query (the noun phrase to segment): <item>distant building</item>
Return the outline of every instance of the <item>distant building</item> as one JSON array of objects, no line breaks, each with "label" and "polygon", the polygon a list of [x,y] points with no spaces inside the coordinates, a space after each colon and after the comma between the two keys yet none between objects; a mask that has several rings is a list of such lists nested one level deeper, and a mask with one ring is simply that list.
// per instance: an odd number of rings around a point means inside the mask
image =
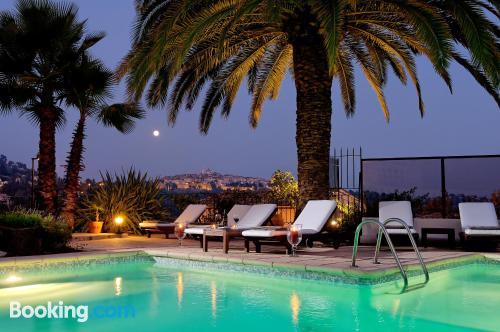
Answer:
[{"label": "distant building", "polygon": [[200,173],[173,175],[175,176],[165,176],[162,180],[160,187],[168,191],[231,191],[235,190],[242,191],[253,191],[268,188],[268,181],[262,178],[222,174],[210,169],[203,169]]}]

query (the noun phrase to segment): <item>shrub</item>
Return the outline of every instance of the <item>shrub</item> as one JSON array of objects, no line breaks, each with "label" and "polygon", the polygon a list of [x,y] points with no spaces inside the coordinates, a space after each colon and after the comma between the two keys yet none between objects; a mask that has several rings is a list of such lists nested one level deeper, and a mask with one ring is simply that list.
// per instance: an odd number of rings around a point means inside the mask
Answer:
[{"label": "shrub", "polygon": [[124,216],[124,224],[121,226],[123,230],[128,230],[134,233],[140,233],[139,223],[144,220],[159,219],[161,220],[167,218],[167,213],[163,206],[163,199],[159,185],[159,179],[150,179],[146,174],[131,169],[127,172],[120,175],[115,174],[114,176],[107,172],[101,175],[102,180],[99,185],[84,198],[82,202],[78,214],[83,224],[82,228],[84,231],[87,224],[95,219],[96,211],[99,211],[100,219],[104,222],[103,231],[114,232],[118,230],[112,221],[118,215]]},{"label": "shrub", "polygon": [[277,170],[273,174],[270,180],[270,184],[269,185],[271,198],[276,202],[287,205],[296,206],[299,196],[298,183],[292,173],[288,171]]},{"label": "shrub", "polygon": [[19,210],[20,211],[15,211],[3,213],[0,217],[0,225],[7,227],[16,228],[27,228],[40,227],[43,219],[42,215],[33,211]]},{"label": "shrub", "polygon": [[71,228],[67,222],[59,218],[56,218],[51,215],[43,217],[41,224],[43,231],[43,245],[44,251],[58,251],[66,247],[67,243],[71,240],[72,236]]},{"label": "shrub", "polygon": [[0,226],[3,230],[0,234],[1,242],[4,250],[11,254],[18,255],[46,253],[50,253],[63,251],[71,238],[71,230],[67,223],[62,220],[35,210],[17,210],[6,212],[0,215]]}]

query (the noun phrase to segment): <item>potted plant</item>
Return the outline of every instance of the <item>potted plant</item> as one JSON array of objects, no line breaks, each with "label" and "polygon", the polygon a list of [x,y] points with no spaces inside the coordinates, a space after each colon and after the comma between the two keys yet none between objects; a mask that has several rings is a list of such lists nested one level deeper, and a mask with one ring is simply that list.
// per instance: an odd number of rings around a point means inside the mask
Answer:
[{"label": "potted plant", "polygon": [[90,222],[89,225],[89,233],[97,234],[101,233],[103,225],[103,223],[99,218],[99,208],[96,208],[96,217],[95,221]]}]

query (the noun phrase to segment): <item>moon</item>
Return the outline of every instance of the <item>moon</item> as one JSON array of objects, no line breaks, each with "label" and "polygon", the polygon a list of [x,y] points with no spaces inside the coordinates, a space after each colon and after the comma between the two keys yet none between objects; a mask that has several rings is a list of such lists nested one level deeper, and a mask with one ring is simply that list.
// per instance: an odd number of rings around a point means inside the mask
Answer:
[{"label": "moon", "polygon": [[159,130],[154,130],[153,132],[153,136],[158,137],[160,134]]}]

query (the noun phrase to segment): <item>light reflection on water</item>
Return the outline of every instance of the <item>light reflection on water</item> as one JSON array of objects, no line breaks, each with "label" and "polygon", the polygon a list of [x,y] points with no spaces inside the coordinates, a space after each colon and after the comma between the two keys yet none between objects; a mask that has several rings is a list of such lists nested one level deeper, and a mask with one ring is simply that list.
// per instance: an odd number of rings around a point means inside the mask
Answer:
[{"label": "light reflection on water", "polygon": [[184,288],[183,274],[182,272],[178,272],[177,275],[177,282],[176,284],[177,294],[178,304],[180,308],[182,305],[183,296]]},{"label": "light reflection on water", "polygon": [[116,277],[114,280],[115,291],[115,295],[118,296],[120,296],[122,292],[122,281],[123,281],[121,277]]},{"label": "light reflection on water", "polygon": [[[0,322],[1,330],[35,331],[40,332],[78,329],[82,332],[119,330],[124,331],[142,331],[146,325],[148,331],[163,331],[166,327],[172,331],[234,331],[234,327],[238,326],[238,332],[251,331],[261,328],[264,321],[267,330],[282,331],[352,331],[391,331],[395,330],[418,331],[425,330],[458,331],[470,328],[493,330],[500,325],[500,319],[497,314],[500,303],[500,266],[474,266],[431,274],[431,281],[426,287],[404,294],[398,294],[385,286],[377,288],[352,286],[224,272],[181,270],[176,268],[154,267],[149,264],[130,264],[116,267],[91,267],[84,271],[76,270],[44,276],[15,273],[22,281],[0,285]],[[28,305],[61,300],[69,304],[90,304],[132,305],[138,310],[134,318],[99,322],[91,320],[83,325],[71,321],[67,322],[16,320],[9,319],[6,304],[12,300],[18,300]]]},{"label": "light reflection on water", "polygon": [[299,321],[300,305],[300,299],[296,292],[294,291],[293,291],[290,298],[290,304],[292,316],[292,320],[295,326],[296,325],[297,326]]}]

